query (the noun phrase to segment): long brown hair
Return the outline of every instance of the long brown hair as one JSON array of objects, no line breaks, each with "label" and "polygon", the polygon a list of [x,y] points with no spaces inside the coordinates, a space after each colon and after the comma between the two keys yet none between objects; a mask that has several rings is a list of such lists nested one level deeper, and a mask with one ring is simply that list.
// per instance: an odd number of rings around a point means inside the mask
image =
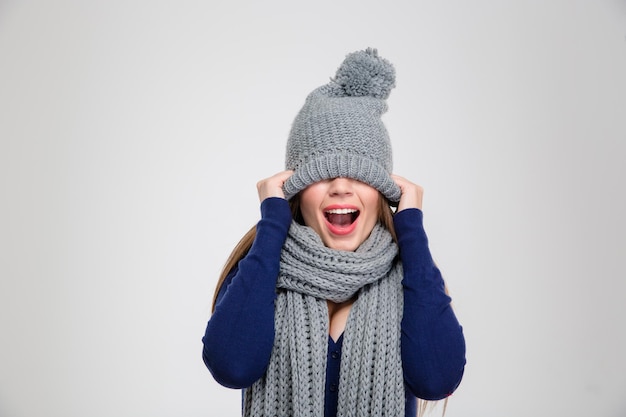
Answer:
[{"label": "long brown hair", "polygon": [[[240,260],[244,258],[250,249],[256,236],[256,224],[245,234],[235,247],[228,258],[220,274],[213,297],[212,311],[214,311],[217,298],[223,284],[227,276],[236,266]],[[393,211],[388,201],[383,195],[379,193],[378,220],[391,234],[395,242],[396,238],[395,230],[393,226]],[[293,219],[300,224],[304,224],[300,208],[300,195],[296,194],[289,202]]]}]

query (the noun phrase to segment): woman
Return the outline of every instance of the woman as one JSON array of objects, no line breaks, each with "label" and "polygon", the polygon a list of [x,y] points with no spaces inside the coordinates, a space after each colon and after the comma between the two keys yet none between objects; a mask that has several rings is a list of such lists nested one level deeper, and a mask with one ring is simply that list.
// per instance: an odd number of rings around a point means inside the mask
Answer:
[{"label": "woman", "polygon": [[225,266],[214,296],[214,311],[204,335],[203,359],[216,380],[224,386],[244,389],[243,416],[416,416],[418,399],[436,400],[448,397],[461,381],[465,363],[465,346],[461,328],[451,308],[441,275],[431,257],[422,223],[422,188],[392,173],[391,144],[380,116],[387,110],[386,99],[396,82],[393,66],[371,49],[349,54],[331,82],[311,92],[295,120],[287,143],[286,170],[256,184],[261,202],[261,220],[242,240]]}]

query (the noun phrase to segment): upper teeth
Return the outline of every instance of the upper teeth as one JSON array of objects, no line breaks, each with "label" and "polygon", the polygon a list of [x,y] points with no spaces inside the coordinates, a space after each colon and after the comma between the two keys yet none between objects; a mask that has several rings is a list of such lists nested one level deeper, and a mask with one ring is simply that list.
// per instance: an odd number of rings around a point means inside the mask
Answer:
[{"label": "upper teeth", "polygon": [[357,210],[356,209],[344,208],[339,208],[337,209],[333,209],[327,210],[327,213],[332,214],[348,214],[357,212]]}]

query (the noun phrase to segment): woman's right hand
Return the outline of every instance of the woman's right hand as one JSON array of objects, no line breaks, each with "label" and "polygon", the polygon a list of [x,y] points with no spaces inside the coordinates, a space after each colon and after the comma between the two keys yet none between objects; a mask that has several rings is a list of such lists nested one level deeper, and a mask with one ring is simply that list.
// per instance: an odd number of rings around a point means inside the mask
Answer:
[{"label": "woman's right hand", "polygon": [[257,189],[260,201],[262,201],[268,198],[273,197],[285,198],[283,187],[284,184],[294,171],[290,170],[286,170],[278,173],[268,178],[262,180],[257,183]]}]

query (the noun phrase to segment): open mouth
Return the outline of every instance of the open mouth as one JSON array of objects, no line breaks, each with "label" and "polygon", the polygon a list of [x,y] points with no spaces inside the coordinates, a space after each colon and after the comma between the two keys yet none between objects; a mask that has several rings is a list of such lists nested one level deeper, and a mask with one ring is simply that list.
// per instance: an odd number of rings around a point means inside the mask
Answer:
[{"label": "open mouth", "polygon": [[356,209],[350,208],[336,208],[334,209],[329,209],[324,212],[325,217],[328,223],[337,228],[345,228],[351,226],[355,222],[359,215],[360,211]]}]

